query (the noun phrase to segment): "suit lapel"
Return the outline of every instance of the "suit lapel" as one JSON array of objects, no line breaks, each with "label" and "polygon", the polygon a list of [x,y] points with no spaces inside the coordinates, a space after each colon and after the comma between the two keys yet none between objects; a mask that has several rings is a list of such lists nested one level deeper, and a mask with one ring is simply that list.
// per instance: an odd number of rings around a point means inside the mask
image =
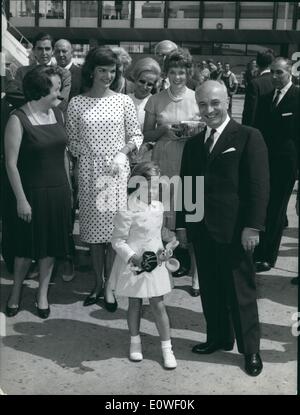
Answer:
[{"label": "suit lapel", "polygon": [[236,132],[237,128],[237,123],[231,119],[230,121],[225,128],[218,139],[218,140],[208,158],[207,163],[209,164],[221,153],[225,150],[229,143],[232,137]]},{"label": "suit lapel", "polygon": [[282,107],[284,107],[287,101],[291,98],[294,93],[294,89],[292,84],[291,86],[281,100],[276,107],[276,110],[281,112],[282,111]]}]

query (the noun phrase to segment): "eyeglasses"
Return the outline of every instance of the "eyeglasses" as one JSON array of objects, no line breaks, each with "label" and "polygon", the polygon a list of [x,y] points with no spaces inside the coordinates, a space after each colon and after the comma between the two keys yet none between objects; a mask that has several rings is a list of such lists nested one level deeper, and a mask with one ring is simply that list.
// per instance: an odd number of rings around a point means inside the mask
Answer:
[{"label": "eyeglasses", "polygon": [[144,80],[140,79],[139,81],[138,79],[138,83],[143,84],[141,85],[146,85],[147,87],[152,88],[154,87],[154,83],[148,82]]}]

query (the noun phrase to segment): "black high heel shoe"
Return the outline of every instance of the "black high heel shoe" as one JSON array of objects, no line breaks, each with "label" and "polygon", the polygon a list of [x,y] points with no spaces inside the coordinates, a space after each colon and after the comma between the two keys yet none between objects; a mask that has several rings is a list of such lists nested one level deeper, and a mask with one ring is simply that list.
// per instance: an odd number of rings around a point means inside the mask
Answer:
[{"label": "black high heel shoe", "polygon": [[36,306],[38,316],[42,319],[47,319],[49,317],[50,313],[50,309],[49,305],[47,309],[43,309],[39,308],[37,303],[35,304]]},{"label": "black high heel shoe", "polygon": [[97,303],[102,296],[103,298],[103,290],[101,290],[95,297],[94,293],[95,292],[93,292],[87,296],[83,303],[83,306],[89,306]]},{"label": "black high heel shoe", "polygon": [[105,299],[105,295],[104,298],[104,305],[106,310],[110,312],[114,312],[116,311],[118,307],[118,303],[116,299],[114,294],[113,293],[114,299],[114,303],[110,303]]},{"label": "black high heel shoe", "polygon": [[13,317],[17,315],[20,309],[20,308],[19,304],[17,307],[10,307],[9,308],[8,303],[6,307],[5,313],[7,317]]}]

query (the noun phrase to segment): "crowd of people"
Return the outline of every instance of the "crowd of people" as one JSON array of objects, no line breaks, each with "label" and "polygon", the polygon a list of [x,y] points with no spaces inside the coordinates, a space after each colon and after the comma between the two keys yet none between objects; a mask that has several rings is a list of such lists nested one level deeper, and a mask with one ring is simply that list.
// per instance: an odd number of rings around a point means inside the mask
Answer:
[{"label": "crowd of people", "polygon": [[[190,53],[167,39],[156,44],[154,56],[132,60],[129,54],[121,47],[99,46],[90,49],[81,68],[72,61],[72,46],[68,40],[61,39],[54,43],[50,35],[41,32],[34,41],[35,64],[19,68],[6,87],[5,98],[11,108],[5,131],[6,201],[3,207],[3,256],[9,269],[13,274],[14,282],[6,307],[7,317],[16,316],[20,309],[23,282],[35,262],[38,267],[39,285],[36,297],[37,316],[45,320],[51,313],[47,295],[56,260],[64,261],[63,281],[71,281],[75,275],[74,265],[75,251],[73,236],[75,212],[79,211],[80,238],[90,249],[94,286],[82,304],[86,307],[95,304],[103,297],[106,311],[113,312],[118,308],[117,296],[129,297],[127,320],[130,336],[129,359],[136,362],[143,359],[140,331],[142,299],[148,297],[160,338],[165,369],[175,369],[177,365],[171,342],[170,324],[163,297],[173,289],[173,278],[190,273],[192,281],[191,295],[200,296],[207,327],[207,342],[193,346],[192,352],[199,354],[209,354],[219,350],[232,350],[236,338],[239,353],[244,354],[246,374],[258,376],[264,367],[260,355],[260,334],[256,295],[255,272],[269,271],[275,265],[286,218],[287,205],[297,177],[299,140],[300,90],[292,84],[291,61],[284,57],[275,57],[271,49],[258,53],[256,61],[251,61],[245,75],[246,92],[242,125],[231,119],[232,96],[237,92],[238,82],[228,63],[203,61],[196,66]],[[192,185],[188,194],[190,207],[199,196],[198,177],[204,177],[204,218],[194,223],[188,220],[192,212],[187,209],[185,184],[180,195],[175,186],[169,186],[169,209],[161,201],[162,189],[152,184],[163,176],[167,179],[192,177]],[[181,265],[173,273],[161,253],[179,258]],[[167,243],[173,243],[174,251],[164,250]],[[182,210],[175,209],[182,196]],[[142,178],[137,185],[132,188],[132,181]]]}]

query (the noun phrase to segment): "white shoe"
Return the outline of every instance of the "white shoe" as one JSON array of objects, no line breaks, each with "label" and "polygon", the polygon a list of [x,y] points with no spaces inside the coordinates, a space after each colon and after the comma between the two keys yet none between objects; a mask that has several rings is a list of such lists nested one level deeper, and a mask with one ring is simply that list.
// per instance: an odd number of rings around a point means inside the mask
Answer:
[{"label": "white shoe", "polygon": [[142,350],[141,343],[131,343],[130,346],[130,350],[129,357],[131,361],[135,361],[136,362],[143,360]]},{"label": "white shoe", "polygon": [[163,348],[162,351],[163,355],[163,359],[164,367],[167,369],[174,369],[177,367],[177,363],[173,352],[171,348]]}]

